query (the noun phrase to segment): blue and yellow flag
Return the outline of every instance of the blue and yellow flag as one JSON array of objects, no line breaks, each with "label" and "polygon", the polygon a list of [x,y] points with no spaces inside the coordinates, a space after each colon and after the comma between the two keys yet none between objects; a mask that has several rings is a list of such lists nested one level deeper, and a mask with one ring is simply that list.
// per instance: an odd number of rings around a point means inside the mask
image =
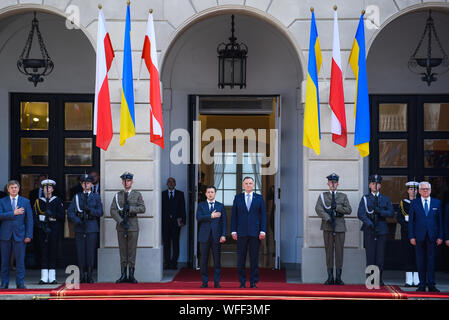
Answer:
[{"label": "blue and yellow flag", "polygon": [[349,62],[356,78],[355,108],[354,112],[355,120],[355,130],[354,145],[357,147],[362,158],[369,155],[370,127],[370,118],[369,103],[367,79],[366,66],[365,43],[364,24],[363,15],[362,13],[359,23],[352,49],[349,58]]},{"label": "blue and yellow flag", "polygon": [[306,94],[305,107],[304,122],[303,145],[314,150],[318,156],[320,153],[320,140],[321,136],[320,131],[319,91],[318,88],[318,75],[322,62],[322,58],[314,13],[312,10],[312,16],[309,47],[308,69],[306,87]]},{"label": "blue and yellow flag", "polygon": [[127,10],[124,43],[123,71],[122,80],[121,116],[120,125],[120,145],[123,146],[128,138],[135,136],[135,121],[134,98],[133,83],[132,66],[131,43],[130,41],[131,31],[130,7],[128,3]]}]

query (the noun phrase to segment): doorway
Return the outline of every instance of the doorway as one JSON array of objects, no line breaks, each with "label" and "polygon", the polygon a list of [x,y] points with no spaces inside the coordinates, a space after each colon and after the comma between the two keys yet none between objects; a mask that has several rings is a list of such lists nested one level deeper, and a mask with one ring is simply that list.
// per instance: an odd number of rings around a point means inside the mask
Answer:
[{"label": "doorway", "polygon": [[[81,174],[95,170],[99,173],[100,161],[100,151],[95,145],[95,139],[92,133],[94,96],[90,94],[49,94],[11,93],[11,135],[10,176],[21,184],[20,194],[28,199],[32,190],[40,188],[39,181],[41,175],[56,181],[55,194],[63,200],[66,211],[74,195],[74,191],[79,184],[79,178]],[[66,219],[65,224],[60,226],[60,243],[57,264],[57,268],[64,268],[68,265],[77,264],[73,224]],[[33,239],[32,245],[27,247],[27,254],[26,263],[28,268],[39,267],[40,257],[37,239]]]},{"label": "doorway", "polygon": [[[279,253],[280,249],[279,232],[279,199],[278,195],[280,174],[279,170],[271,168],[279,163],[279,145],[277,130],[280,125],[280,96],[190,96],[191,120],[195,121],[191,128],[193,147],[192,155],[197,154],[200,160],[189,166],[190,190],[194,190],[190,199],[189,257],[193,268],[198,268],[201,254],[197,240],[198,224],[195,217],[198,203],[206,200],[205,192],[208,185],[214,185],[217,190],[216,200],[224,204],[228,223],[227,238],[225,243],[221,247],[221,259],[222,267],[235,267],[237,263],[237,242],[231,238],[230,231],[233,200],[236,194],[243,192],[242,182],[245,177],[252,177],[255,182],[255,192],[261,194],[264,198],[267,211],[267,222],[266,239],[261,242],[259,264],[260,268],[279,268]],[[213,262],[211,257],[209,262],[212,267]],[[210,135],[214,135],[213,142]]]}]

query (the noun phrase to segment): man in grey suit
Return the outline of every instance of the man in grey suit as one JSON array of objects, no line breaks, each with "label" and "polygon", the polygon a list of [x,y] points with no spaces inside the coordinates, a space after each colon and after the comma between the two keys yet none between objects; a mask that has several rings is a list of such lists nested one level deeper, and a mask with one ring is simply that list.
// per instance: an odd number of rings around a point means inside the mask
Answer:
[{"label": "man in grey suit", "polygon": [[[137,245],[139,231],[137,215],[145,213],[145,205],[141,193],[132,189],[133,179],[133,173],[125,172],[120,176],[124,189],[116,193],[112,201],[110,209],[111,216],[117,223],[116,228],[118,236],[119,249],[120,253],[121,276],[115,283],[125,283],[123,282],[138,283],[134,276]],[[129,276],[127,276],[127,270],[129,264]]]},{"label": "man in grey suit", "polygon": [[[328,176],[327,175],[329,191],[322,193],[318,198],[315,208],[316,213],[322,218],[321,229],[323,233],[325,248],[328,277],[324,284],[329,285],[335,284],[340,285],[344,284],[341,278],[343,261],[344,244],[346,228],[344,216],[351,214],[352,210],[346,194],[341,192],[337,192],[339,177],[337,174],[333,173]],[[336,276],[335,281],[333,276],[334,258],[335,257]]]}]

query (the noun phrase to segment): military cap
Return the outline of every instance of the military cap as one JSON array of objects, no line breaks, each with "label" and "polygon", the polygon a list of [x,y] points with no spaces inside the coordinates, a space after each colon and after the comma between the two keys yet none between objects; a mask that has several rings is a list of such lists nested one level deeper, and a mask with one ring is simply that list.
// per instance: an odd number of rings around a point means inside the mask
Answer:
[{"label": "military cap", "polygon": [[382,176],[381,176],[377,174],[374,174],[370,176],[369,179],[370,184],[371,182],[380,183],[382,182]]},{"label": "military cap", "polygon": [[337,181],[338,183],[339,179],[339,176],[335,173],[333,173],[328,176],[327,177],[328,180],[331,181]]},{"label": "military cap", "polygon": [[132,180],[133,178],[133,174],[129,172],[125,172],[119,177],[123,180],[127,179]]},{"label": "military cap", "polygon": [[93,178],[90,174],[83,174],[80,179],[81,182],[90,182],[92,183],[94,179]]},{"label": "military cap", "polygon": [[56,182],[55,181],[50,179],[45,179],[47,180],[43,180],[41,183],[42,186],[52,186],[56,185]]},{"label": "military cap", "polygon": [[405,184],[407,187],[408,188],[415,188],[417,189],[419,185],[419,183],[415,181],[410,181]]}]

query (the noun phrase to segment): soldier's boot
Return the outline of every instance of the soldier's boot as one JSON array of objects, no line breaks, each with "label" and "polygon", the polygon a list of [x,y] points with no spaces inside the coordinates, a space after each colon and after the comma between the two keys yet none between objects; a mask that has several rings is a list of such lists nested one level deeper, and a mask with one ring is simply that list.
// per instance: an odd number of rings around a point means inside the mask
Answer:
[{"label": "soldier's boot", "polygon": [[128,281],[129,283],[133,283],[135,284],[139,282],[134,278],[134,273],[135,269],[134,267],[130,267],[129,270],[129,276]]},{"label": "soldier's boot", "polygon": [[121,272],[121,277],[115,282],[118,283],[123,283],[128,282],[127,271],[127,267],[125,266],[126,267],[122,267]]},{"label": "soldier's boot", "polygon": [[342,270],[341,268],[337,268],[336,271],[336,275],[335,284],[338,285],[344,285],[344,283],[341,279]]},{"label": "soldier's boot", "polygon": [[88,267],[87,278],[87,283],[94,283],[93,276],[93,269],[92,267]]},{"label": "soldier's boot", "polygon": [[332,285],[334,284],[333,269],[334,268],[330,268],[326,269],[328,270],[328,278],[325,282],[324,284],[327,285]]}]

